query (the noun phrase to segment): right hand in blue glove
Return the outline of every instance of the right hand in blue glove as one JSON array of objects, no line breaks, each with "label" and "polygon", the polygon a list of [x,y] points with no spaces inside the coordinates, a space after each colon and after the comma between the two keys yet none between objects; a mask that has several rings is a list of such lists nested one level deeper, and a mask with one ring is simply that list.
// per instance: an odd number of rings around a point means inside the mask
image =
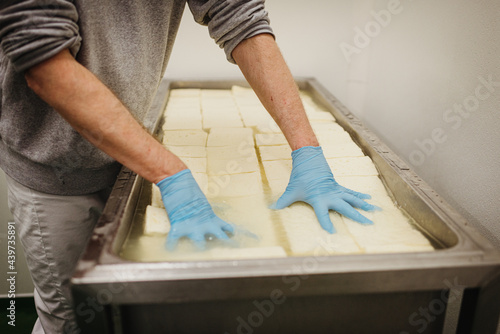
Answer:
[{"label": "right hand in blue glove", "polygon": [[333,234],[335,230],[329,216],[329,209],[334,210],[351,219],[363,224],[373,224],[373,222],[359,213],[353,206],[368,211],[379,210],[380,208],[365,202],[363,199],[368,199],[372,196],[348,189],[339,185],[335,180],[328,164],[325,158],[321,147],[306,146],[292,152],[292,170],[289,183],[284,193],[273,206],[274,209],[281,209],[286,207],[297,201],[305,202],[312,206],[319,221],[322,228]]},{"label": "right hand in blue glove", "polygon": [[167,250],[173,250],[176,246],[180,238],[187,237],[191,239],[199,249],[205,249],[206,244],[205,235],[212,235],[219,239],[226,240],[229,238],[226,232],[233,233],[233,227],[215,215],[205,196],[194,179],[189,169],[185,169],[171,176],[164,179],[157,183],[161,193],[163,202],[169,218],[171,226],[166,243]]}]

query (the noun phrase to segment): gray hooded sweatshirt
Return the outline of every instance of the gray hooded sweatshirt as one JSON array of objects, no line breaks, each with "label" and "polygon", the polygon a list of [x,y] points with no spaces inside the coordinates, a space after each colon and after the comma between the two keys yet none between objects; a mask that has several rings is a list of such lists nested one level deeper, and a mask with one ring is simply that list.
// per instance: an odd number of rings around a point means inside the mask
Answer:
[{"label": "gray hooded sweatshirt", "polygon": [[[121,165],[92,145],[82,137],[52,108],[38,97],[27,85],[24,75],[26,70],[67,48],[79,62],[93,73],[116,94],[138,121],[142,120],[152,101],[167,64],[185,5],[185,0],[2,0],[0,8],[0,166],[11,178],[32,189],[52,194],[69,195],[88,194],[112,186]],[[233,63],[231,52],[242,40],[263,33],[272,33],[263,0],[187,0],[190,9],[196,22],[208,26],[209,34],[225,52],[228,60]]]}]

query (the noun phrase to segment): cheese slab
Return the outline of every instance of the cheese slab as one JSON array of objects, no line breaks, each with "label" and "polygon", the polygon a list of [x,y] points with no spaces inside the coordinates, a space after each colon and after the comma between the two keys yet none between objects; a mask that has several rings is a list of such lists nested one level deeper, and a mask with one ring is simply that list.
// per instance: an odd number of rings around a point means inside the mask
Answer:
[{"label": "cheese slab", "polygon": [[211,128],[208,136],[207,147],[221,147],[223,146],[240,147],[242,144],[253,148],[254,144],[253,131],[249,128]]},{"label": "cheese slab", "polygon": [[259,149],[259,153],[262,161],[277,160],[283,160],[292,159],[291,156],[291,148],[287,145],[279,145],[277,146],[260,146]]},{"label": "cheese slab", "polygon": [[167,213],[164,208],[155,207],[150,205],[146,207],[145,215],[144,232],[145,235],[149,235],[158,234],[165,235],[169,232],[170,228],[170,224]]},{"label": "cheese slab", "polygon": [[288,143],[285,136],[281,133],[264,133],[262,134],[256,134],[255,137],[256,145],[259,146],[270,146],[283,145],[287,145]]},{"label": "cheese slab", "polygon": [[167,145],[166,148],[176,155],[181,158],[206,158],[207,156],[206,146],[183,146]]},{"label": "cheese slab", "polygon": [[330,212],[330,218],[337,233],[331,234],[323,230],[317,219],[313,209],[307,204],[299,202],[293,204],[289,207],[278,211],[283,226],[288,239],[290,248],[293,255],[328,255],[346,253],[360,253],[361,250],[347,229],[340,215],[334,212]]},{"label": "cheese slab", "polygon": [[369,157],[364,156],[362,157],[334,158],[326,159],[331,169],[334,176],[375,176],[379,174],[375,166]]},{"label": "cheese slab", "polygon": [[248,196],[260,194],[263,194],[262,180],[260,172],[250,172],[252,173],[230,174],[210,175],[208,178],[208,183],[207,196],[214,197],[235,197]]},{"label": "cheese slab", "polygon": [[186,166],[194,173],[207,173],[207,159],[205,158],[192,158],[184,157],[180,159],[186,164]]},{"label": "cheese slab", "polygon": [[168,131],[163,131],[163,145],[184,146],[206,146],[207,138],[208,134],[204,131],[200,130],[172,130]]}]

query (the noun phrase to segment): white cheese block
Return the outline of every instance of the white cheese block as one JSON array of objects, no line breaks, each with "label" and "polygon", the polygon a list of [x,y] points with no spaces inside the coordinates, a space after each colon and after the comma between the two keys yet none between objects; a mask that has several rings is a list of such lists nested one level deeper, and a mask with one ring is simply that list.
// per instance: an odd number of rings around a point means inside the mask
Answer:
[{"label": "white cheese block", "polygon": [[207,138],[207,132],[200,130],[191,130],[183,131],[176,130],[172,131],[163,131],[163,145],[186,146],[206,146]]},{"label": "white cheese block", "polygon": [[260,168],[258,160],[256,155],[242,158],[226,159],[208,159],[208,167],[207,171],[209,175],[234,174],[253,172],[259,172]]},{"label": "white cheese block", "polygon": [[206,147],[202,146],[181,146],[167,145],[166,148],[176,155],[181,158],[204,158],[207,156]]},{"label": "white cheese block", "polygon": [[269,161],[263,161],[262,163],[264,167],[266,178],[268,180],[282,179],[289,180],[292,169],[292,160],[273,160]]},{"label": "white cheese block", "polygon": [[207,159],[205,158],[191,158],[183,157],[181,159],[193,173],[207,173]]},{"label": "white cheese block", "polygon": [[183,115],[179,116],[175,115],[168,115],[165,119],[162,129],[165,130],[189,130],[193,129],[200,130],[202,129],[202,122],[201,115],[198,117],[189,116]]},{"label": "white cheese block", "polygon": [[360,247],[367,253],[402,252],[425,251],[431,251],[433,248],[428,239],[410,225],[410,221],[399,209],[389,206],[383,206],[383,211],[367,212],[360,210],[358,211],[373,221],[374,225],[363,225],[344,217],[343,218],[348,229],[355,239]]},{"label": "white cheese block", "polygon": [[335,120],[334,116],[330,113],[325,111],[311,111],[306,113],[307,116],[310,122],[334,122]]},{"label": "white cheese block", "polygon": [[[276,221],[272,219],[274,211],[269,208],[270,203],[265,201],[263,194],[247,196],[209,199],[215,213],[222,219],[235,225],[235,229],[234,240],[243,248],[253,246],[265,247],[270,246],[281,246],[278,242],[279,235],[276,234]],[[257,239],[248,236],[248,233],[254,234]]]},{"label": "white cheese block", "polygon": [[331,132],[341,132],[345,131],[344,128],[337,123],[333,122],[316,122],[312,121],[311,123],[314,133],[326,131]]},{"label": "white cheese block", "polygon": [[227,115],[211,115],[207,116],[203,115],[203,129],[219,128],[228,127],[226,128],[242,127],[244,126],[239,116],[228,117]]},{"label": "white cheese block", "polygon": [[242,146],[237,148],[229,146],[224,146],[220,147],[206,147],[207,156],[210,164],[210,160],[229,160],[234,159],[238,160],[247,158],[249,161],[253,160],[256,156],[256,152],[253,146],[246,147]]},{"label": "white cheese block", "polygon": [[208,137],[207,146],[212,147],[230,146],[235,147],[240,147],[240,145],[245,145],[250,147],[254,147],[253,131],[249,128],[211,128]]},{"label": "white cheese block", "polygon": [[155,185],[157,184],[152,183],[151,186],[151,205],[155,207],[164,208],[164,205],[162,199],[160,190],[158,186]]},{"label": "white cheese block", "polygon": [[329,143],[322,145],[324,155],[327,159],[330,158],[355,157],[363,157],[364,155],[362,151],[354,142],[350,141],[345,142]]},{"label": "white cheese block", "polygon": [[269,186],[271,193],[271,197],[274,203],[282,194],[283,194],[286,189],[287,185],[288,185],[289,179],[283,178],[281,179],[268,179],[267,182]]},{"label": "white cheese block", "polygon": [[214,197],[235,197],[248,196],[260,194],[263,194],[262,181],[260,172],[250,172],[252,173],[230,174],[210,175],[208,179],[208,183],[207,196]]},{"label": "white cheese block", "polygon": [[201,97],[204,98],[232,98],[232,95],[231,90],[227,89],[202,89],[201,92]]},{"label": "white cheese block", "polygon": [[334,212],[330,211],[330,218],[337,233],[331,234],[323,230],[316,217],[314,210],[307,203],[297,202],[288,207],[278,211],[283,226],[293,255],[328,255],[344,253],[360,253],[361,250],[347,229],[340,215]]},{"label": "white cheese block", "polygon": [[291,148],[287,145],[280,145],[276,146],[260,146],[259,149],[260,156],[262,161],[277,160],[292,159],[291,154]]},{"label": "white cheese block", "polygon": [[175,97],[199,97],[201,93],[201,91],[200,89],[190,88],[188,89],[172,89],[170,92],[170,98]]},{"label": "white cheese block", "polygon": [[347,131],[330,131],[323,130],[319,131],[316,131],[315,133],[318,140],[321,146],[322,145],[335,144],[347,142],[352,142],[352,139]]},{"label": "white cheese block", "polygon": [[362,157],[336,158],[326,159],[335,177],[340,176],[375,176],[379,174],[375,166],[369,157],[365,156]]},{"label": "white cheese block", "polygon": [[270,146],[283,145],[287,145],[288,143],[285,136],[281,133],[264,133],[262,134],[257,134],[255,135],[256,145],[259,146]]},{"label": "white cheese block", "polygon": [[170,229],[170,224],[167,213],[164,208],[159,208],[150,205],[146,207],[145,217],[144,232],[145,235],[161,234],[164,235],[168,233]]}]

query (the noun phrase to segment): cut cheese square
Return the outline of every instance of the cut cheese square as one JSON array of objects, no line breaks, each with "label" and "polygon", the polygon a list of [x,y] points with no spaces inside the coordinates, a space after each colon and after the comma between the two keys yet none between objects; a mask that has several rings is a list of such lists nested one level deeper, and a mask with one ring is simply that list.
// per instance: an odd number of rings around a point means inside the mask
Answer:
[{"label": "cut cheese square", "polygon": [[227,89],[202,89],[201,92],[201,97],[204,98],[232,98],[232,95],[231,90]]},{"label": "cut cheese square", "polygon": [[163,138],[163,145],[186,146],[206,146],[207,138],[207,132],[200,130],[175,130],[171,131],[164,131]]},{"label": "cut cheese square", "polygon": [[244,126],[239,116],[235,115],[236,116],[229,117],[226,115],[215,115],[205,116],[204,114],[203,121],[203,129],[219,128],[228,127],[226,128],[242,127]]},{"label": "cut cheese square", "polygon": [[315,133],[320,132],[326,131],[331,132],[341,132],[345,131],[344,128],[337,123],[333,122],[317,122],[311,121],[311,125]]},{"label": "cut cheese square", "polygon": [[335,177],[340,176],[375,176],[379,174],[375,166],[369,157],[365,156],[363,157],[335,158],[326,159]]},{"label": "cut cheese square", "polygon": [[208,179],[208,185],[207,196],[214,197],[235,197],[248,196],[260,194],[263,194],[262,180],[260,172],[252,172],[250,173],[232,174],[210,175]]},{"label": "cut cheese square", "polygon": [[189,130],[193,129],[200,130],[202,129],[202,123],[201,114],[199,117],[180,115],[182,116],[172,115],[167,115],[167,116],[163,125],[163,130]]},{"label": "cut cheese square", "polygon": [[236,147],[240,147],[240,145],[245,145],[250,147],[254,147],[253,131],[249,128],[211,128],[210,132],[208,136],[207,146],[212,147],[231,146]]},{"label": "cut cheese square", "polygon": [[161,193],[159,187],[155,185],[157,184],[152,183],[151,186],[151,205],[155,207],[164,208],[164,205],[162,199]]},{"label": "cut cheese square", "polygon": [[208,158],[210,164],[210,160],[230,160],[234,159],[238,160],[248,158],[249,161],[254,159],[256,156],[256,152],[254,146],[246,147],[239,147],[237,148],[229,146],[222,146],[220,147],[207,147],[206,149]]},{"label": "cut cheese square", "polygon": [[170,229],[170,224],[167,213],[164,208],[159,208],[150,205],[146,207],[144,229],[144,235],[162,234],[163,235],[168,233]]},{"label": "cut cheese square", "polygon": [[[273,210],[269,209],[269,205],[265,200],[263,194],[259,194],[250,196],[219,198],[210,201],[215,213],[222,219],[235,225],[234,239],[243,247],[253,246],[266,247],[279,245],[276,232],[276,223],[272,218]],[[249,233],[256,235],[258,240],[248,236]]]},{"label": "cut cheese square", "polygon": [[350,141],[340,142],[333,144],[328,143],[322,146],[323,151],[324,155],[327,159],[330,158],[354,157],[362,157],[365,155],[362,151],[354,142]]},{"label": "cut cheese square", "polygon": [[334,116],[330,113],[325,111],[311,111],[306,113],[307,116],[310,122],[334,122],[335,120]]},{"label": "cut cheese square", "polygon": [[291,148],[287,145],[280,145],[276,146],[260,146],[259,149],[260,156],[262,161],[277,160],[292,159],[291,156]]},{"label": "cut cheese square", "polygon": [[257,134],[255,135],[256,145],[259,146],[270,146],[283,145],[287,145],[288,143],[285,136],[281,133],[264,133],[262,134]]},{"label": "cut cheese square", "polygon": [[267,180],[271,180],[282,179],[289,180],[292,169],[292,160],[272,160],[270,161],[264,161],[262,162]]},{"label": "cut cheese square", "polygon": [[181,146],[167,145],[166,148],[176,155],[181,158],[204,158],[207,156],[206,147],[202,146]]},{"label": "cut cheese square", "polygon": [[205,158],[193,158],[183,157],[185,158],[181,158],[181,159],[193,173],[207,173],[207,159]]},{"label": "cut cheese square", "polygon": [[360,249],[346,227],[340,215],[334,212],[330,211],[330,218],[337,233],[330,234],[322,228],[317,219],[314,210],[307,204],[299,202],[293,204],[289,207],[276,211],[278,212],[289,243],[290,248],[293,255],[327,255],[351,253],[361,253]]},{"label": "cut cheese square", "polygon": [[170,97],[199,97],[201,93],[199,89],[191,88],[187,88],[189,89],[172,89],[170,92]]},{"label": "cut cheese square", "polygon": [[411,226],[410,221],[399,209],[389,206],[385,206],[382,211],[371,212],[367,212],[359,210],[363,215],[373,221],[374,225],[363,225],[344,217],[343,218],[348,229],[360,247],[367,253],[405,252],[424,251],[430,251],[434,249],[426,237]]},{"label": "cut cheese square", "polygon": [[207,171],[209,175],[234,174],[253,172],[259,172],[260,168],[258,160],[256,154],[248,157],[243,157],[231,159],[208,159],[208,169]]},{"label": "cut cheese square", "polygon": [[269,179],[267,180],[269,187],[271,191],[272,201],[275,202],[284,192],[285,191],[289,181],[289,179],[283,178],[281,179]]}]

